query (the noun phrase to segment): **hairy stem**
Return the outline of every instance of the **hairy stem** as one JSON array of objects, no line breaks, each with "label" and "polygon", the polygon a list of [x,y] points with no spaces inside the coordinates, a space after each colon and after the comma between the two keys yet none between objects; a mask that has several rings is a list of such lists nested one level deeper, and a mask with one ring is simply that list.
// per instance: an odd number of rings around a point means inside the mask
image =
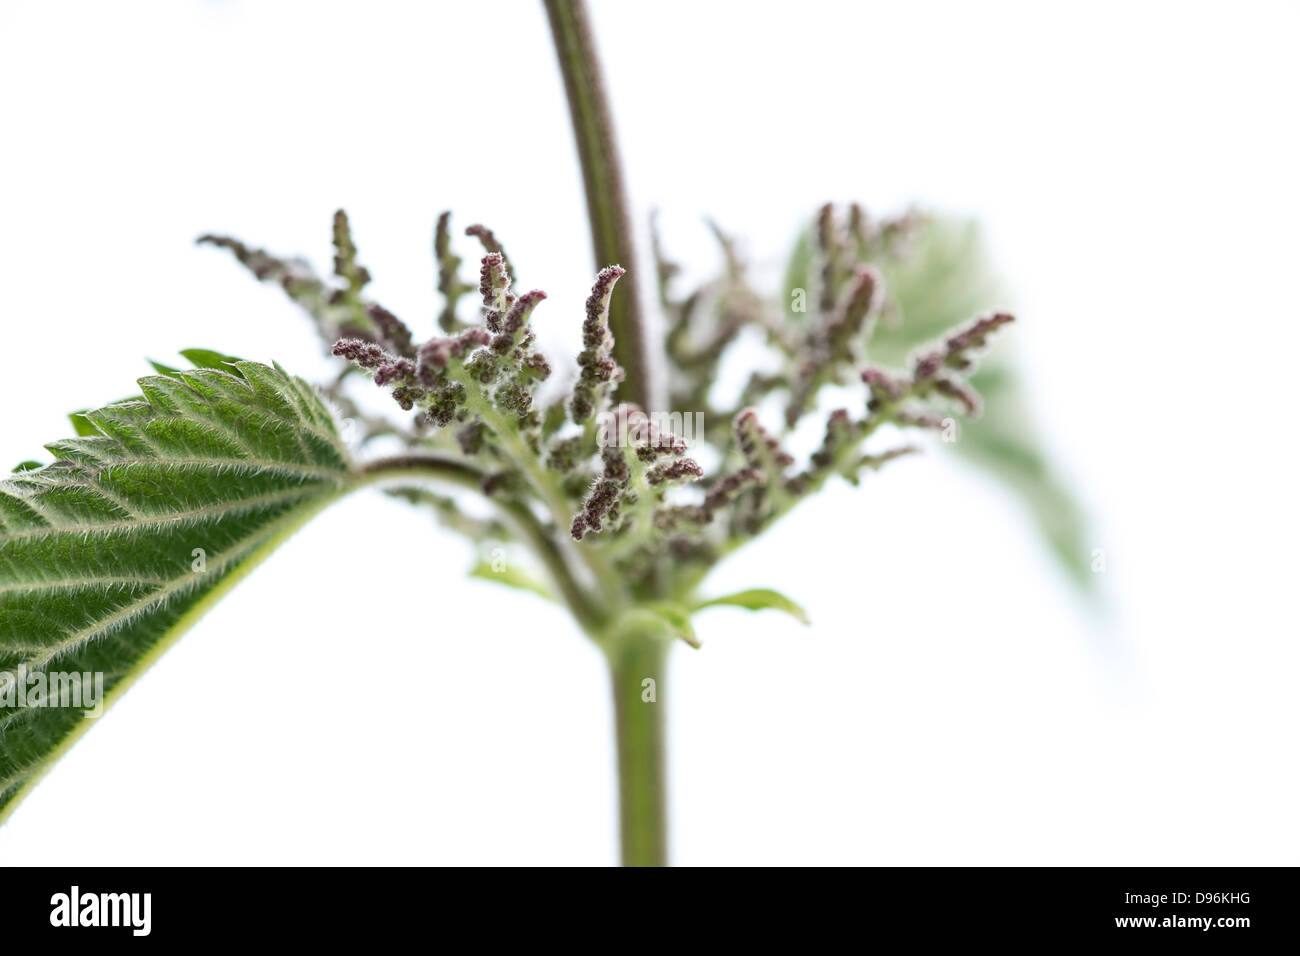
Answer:
[{"label": "hairy stem", "polygon": [[567,96],[584,183],[596,268],[621,263],[628,271],[620,283],[619,293],[611,297],[609,323],[615,341],[613,356],[626,374],[617,396],[648,409],[653,406],[631,220],[611,115],[584,0],[544,0]]},{"label": "hairy stem", "polygon": [[667,864],[667,819],[666,808],[664,695],[666,684],[666,656],[672,640],[661,623],[648,620],[627,627],[605,643],[611,671],[616,730],[620,811],[621,858],[624,866],[662,866]]},{"label": "hairy stem", "polygon": [[[627,269],[618,294],[610,298],[609,324],[614,340],[613,357],[626,372],[616,397],[650,410],[655,407],[641,308],[638,273],[628,204],[613,126],[587,10],[583,0],[544,0],[567,96],[584,183],[596,269],[619,263]],[[622,860],[628,866],[659,866],[667,863],[664,722],[659,695],[662,691],[666,653],[671,641],[661,622],[637,617],[602,640],[610,664],[616,725]]]}]

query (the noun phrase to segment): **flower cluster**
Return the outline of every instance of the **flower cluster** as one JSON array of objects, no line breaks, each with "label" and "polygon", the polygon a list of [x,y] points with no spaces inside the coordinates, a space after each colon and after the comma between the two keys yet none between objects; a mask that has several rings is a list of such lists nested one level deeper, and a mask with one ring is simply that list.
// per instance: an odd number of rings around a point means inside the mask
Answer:
[{"label": "flower cluster", "polygon": [[[441,307],[437,332],[420,342],[408,324],[365,295],[370,273],[360,264],[346,215],[334,217],[334,278],[319,278],[299,259],[282,259],[229,238],[209,236],[201,240],[229,250],[260,279],[276,283],[312,317],[332,354],[348,363],[325,392],[362,426],[361,443],[384,437],[402,442],[408,451],[435,451],[475,470],[485,495],[539,518],[549,549],[577,549],[595,577],[607,573],[640,598],[688,592],[720,557],[760,532],[835,475],[856,483],[862,473],[914,449],[910,444],[870,452],[863,446],[882,425],[941,429],[952,413],[979,414],[979,399],[967,379],[991,334],[1013,319],[1001,312],[981,316],[914,353],[907,368],[886,368],[870,360],[873,329],[900,318],[877,263],[900,257],[922,223],[914,216],[872,224],[857,205],[842,212],[827,204],[815,219],[799,265],[808,282],[790,302],[773,302],[753,287],[735,241],[714,227],[725,260],[722,275],[681,296],[673,288],[679,271],[654,241],[660,302],[667,316],[668,392],[675,408],[704,413],[704,433],[687,440],[665,428],[646,410],[619,398],[625,371],[616,363],[608,311],[624,268],[614,263],[599,271],[586,304],[580,352],[572,362],[556,366],[536,349],[530,318],[546,297],[542,291],[514,292],[511,264],[494,232],[478,224],[464,231],[483,247],[476,283],[463,280],[448,213],[438,219],[434,242]],[[769,358],[727,402],[714,389],[722,359],[748,329],[766,344]],[[348,373],[365,373],[411,416],[403,422],[361,413]],[[459,516],[450,498],[404,489],[405,498],[434,505],[444,519],[469,535],[506,535],[503,524]],[[811,418],[819,419],[822,440],[802,459],[786,447]],[[860,390],[859,404],[821,410],[826,388]],[[477,315],[465,317],[461,301],[477,289]],[[701,458],[716,462],[706,475]]]}]

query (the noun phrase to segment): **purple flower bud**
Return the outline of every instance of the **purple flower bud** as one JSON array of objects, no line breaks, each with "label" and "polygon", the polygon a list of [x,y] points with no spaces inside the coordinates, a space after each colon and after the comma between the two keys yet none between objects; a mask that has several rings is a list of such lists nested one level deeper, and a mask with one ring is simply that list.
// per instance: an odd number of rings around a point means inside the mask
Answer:
[{"label": "purple flower bud", "polygon": [[969,384],[962,380],[950,375],[945,375],[933,379],[933,387],[936,392],[962,405],[968,415],[974,417],[980,413],[982,403],[979,396]]},{"label": "purple flower bud", "polygon": [[465,454],[471,456],[478,454],[483,449],[485,428],[481,421],[475,420],[456,431],[456,440]]},{"label": "purple flower bud", "polygon": [[451,340],[444,338],[433,338],[424,343],[419,350],[420,376],[423,383],[431,386],[438,376],[433,370],[440,370],[445,368],[451,355]]},{"label": "purple flower bud", "polygon": [[472,327],[461,332],[447,341],[450,356],[461,358],[477,347],[486,346],[491,342],[491,336],[484,328]]},{"label": "purple flower bud", "polygon": [[695,480],[703,476],[703,470],[697,462],[690,458],[683,457],[659,464],[647,472],[646,479],[651,486],[657,486],[665,483],[686,480]]},{"label": "purple flower bud", "polygon": [[335,343],[332,349],[332,354],[352,362],[365,369],[374,369],[387,362],[395,361],[396,357],[389,354],[381,347],[372,343],[356,339],[342,339]]},{"label": "purple flower bud", "polygon": [[810,461],[814,468],[821,470],[831,467],[842,450],[859,438],[854,433],[852,420],[847,410],[838,408],[828,416],[825,435],[821,447],[811,457]]},{"label": "purple flower bud", "polygon": [[948,354],[951,355],[981,349],[985,346],[990,335],[1003,325],[1013,322],[1015,317],[1010,314],[998,312],[987,316],[976,318],[950,335],[945,343]]},{"label": "purple flower bud", "polygon": [[576,518],[572,529],[575,537],[579,539],[588,531],[599,533],[603,528],[603,521],[616,513],[616,507],[619,495],[619,485],[614,481],[607,479],[600,479],[595,482],[585,502],[580,516],[583,520],[582,530],[578,531],[578,523]]},{"label": "purple flower bud", "polygon": [[913,375],[916,380],[923,381],[933,378],[943,366],[945,361],[945,354],[940,351],[929,351],[918,354],[914,361]]},{"label": "purple flower bud", "polygon": [[608,327],[608,308],[610,296],[617,281],[626,271],[621,266],[611,265],[601,270],[586,303],[586,316],[583,326],[583,348],[578,357],[579,379],[574,388],[570,404],[570,413],[573,421],[579,425],[588,421],[604,398],[606,385],[621,380],[622,371],[612,358],[613,339]]},{"label": "purple flower bud", "polygon": [[749,488],[764,486],[766,478],[763,472],[755,468],[747,468],[726,476],[716,482],[705,498],[703,506],[711,521],[713,513],[729,504],[739,495]]},{"label": "purple flower bud", "polygon": [[872,393],[873,399],[879,399],[883,401],[894,401],[902,397],[909,383],[896,378],[878,367],[869,366],[861,371],[862,381],[868,385]]},{"label": "purple flower bud", "polygon": [[482,224],[473,224],[465,228],[465,234],[479,239],[486,252],[501,254],[504,260],[504,249],[491,230]]},{"label": "purple flower bud", "polygon": [[482,297],[487,328],[494,332],[500,331],[499,325],[502,311],[510,306],[511,300],[509,294],[510,278],[505,266],[504,258],[500,253],[490,252],[481,261],[479,290]]},{"label": "purple flower bud", "polygon": [[514,335],[527,321],[532,311],[538,303],[547,298],[546,293],[540,290],[533,290],[517,298],[505,316],[503,322],[503,332],[508,335]]},{"label": "purple flower bud", "polygon": [[628,466],[622,451],[614,447],[605,447],[601,453],[601,458],[604,468],[604,477],[619,484],[620,487],[625,487],[630,475]]},{"label": "purple flower bud", "polygon": [[509,382],[497,389],[494,398],[499,408],[514,415],[517,419],[522,419],[529,413],[532,403],[532,395],[522,386],[515,382]]},{"label": "purple flower bud", "polygon": [[1007,313],[995,313],[987,316],[976,318],[948,336],[941,345],[924,350],[915,358],[914,375],[919,382],[933,378],[944,368],[967,371],[974,367],[974,356],[986,347],[989,337],[1002,326],[1014,321],[1014,317]]},{"label": "purple flower bud", "polygon": [[414,406],[415,402],[423,399],[426,393],[421,389],[415,388],[410,386],[402,385],[393,390],[392,395],[394,399],[403,410],[410,411]]},{"label": "purple flower bud", "polygon": [[823,315],[828,314],[833,310],[838,289],[839,262],[842,252],[842,239],[835,219],[833,203],[826,203],[819,210],[815,234],[817,251],[820,262],[820,274],[821,286],[819,302],[820,309]]},{"label": "purple flower bud", "polygon": [[550,376],[551,368],[545,356],[538,352],[533,352],[526,357],[522,366],[527,369],[539,380],[543,380]]},{"label": "purple flower bud", "polygon": [[416,368],[415,364],[407,359],[401,358],[380,365],[374,375],[374,381],[376,385],[384,386],[395,383],[409,384],[415,376]]},{"label": "purple flower bud", "polygon": [[922,412],[913,412],[904,410],[896,413],[896,421],[900,426],[924,428],[937,430],[945,428],[949,419],[941,415]]},{"label": "purple flower bud", "polygon": [[505,314],[498,320],[496,328],[497,334],[491,343],[493,350],[503,355],[514,347],[520,331],[527,322],[535,306],[547,297],[541,290],[534,290],[514,300]]},{"label": "purple flower bud", "polygon": [[756,409],[750,408],[744,410],[737,415],[734,422],[734,428],[737,445],[750,467],[760,469],[766,473],[779,472],[793,463],[793,458],[781,448],[778,442],[759,423]]},{"label": "purple flower bud", "polygon": [[567,474],[577,468],[582,453],[583,441],[583,436],[572,436],[567,438],[553,440],[551,444],[547,461],[548,467],[558,472]]},{"label": "purple flower bud", "polygon": [[862,266],[855,272],[845,293],[836,306],[827,321],[824,333],[826,347],[835,358],[851,359],[851,343],[868,332],[867,320],[874,310],[880,281],[875,271],[869,267]]},{"label": "purple flower bud", "polygon": [[382,340],[392,351],[406,358],[414,358],[416,353],[412,343],[412,335],[409,329],[400,319],[378,304],[370,304],[367,308],[367,315],[378,331]]}]

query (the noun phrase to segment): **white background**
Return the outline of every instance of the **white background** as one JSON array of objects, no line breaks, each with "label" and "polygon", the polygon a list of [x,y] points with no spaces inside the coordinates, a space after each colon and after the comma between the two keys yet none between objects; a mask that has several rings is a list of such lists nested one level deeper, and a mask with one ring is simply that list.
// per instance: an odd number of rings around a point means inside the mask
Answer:
[{"label": "white background", "polygon": [[[662,206],[673,251],[705,271],[716,256],[698,217],[711,214],[741,236],[770,281],[801,219],[825,199],[860,199],[882,212],[914,200],[981,218],[1022,320],[1014,331],[1047,441],[1095,518],[1094,546],[1107,550],[1106,610],[1091,611],[1075,597],[1007,493],[939,453],[898,463],[854,492],[838,486],[716,574],[716,588],[776,585],[807,605],[815,625],[721,609],[699,619],[705,649],[675,653],[669,694],[676,863],[1009,864],[1293,864],[1298,853],[1295,439],[1297,328],[1297,7],[1287,4],[683,3],[597,4],[594,10],[638,216]],[[6,3],[0,13],[4,457],[16,463],[67,432],[64,411],[129,394],[144,362],[196,344],[281,362],[311,377],[326,367],[305,320],[194,236],[220,230],[328,265],[330,213],[346,205],[380,299],[425,332],[432,327],[431,225],[442,208],[495,227],[529,284],[551,293],[535,318],[547,343],[572,343],[592,272],[571,137],[541,7],[530,2],[317,4],[191,2],[146,4]],[[405,507],[371,492],[337,506],[297,536],[168,653],[38,786],[0,832],[4,864],[437,863],[610,863],[616,859],[611,723],[601,659],[555,608],[464,576],[469,550]]]}]

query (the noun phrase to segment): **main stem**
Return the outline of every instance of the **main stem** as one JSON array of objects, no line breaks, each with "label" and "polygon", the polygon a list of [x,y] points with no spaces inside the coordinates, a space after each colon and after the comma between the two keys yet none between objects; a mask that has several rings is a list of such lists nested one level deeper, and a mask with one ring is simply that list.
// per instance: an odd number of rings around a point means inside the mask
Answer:
[{"label": "main stem", "polygon": [[617,397],[650,410],[653,406],[632,228],[623,176],[611,116],[586,6],[583,0],[544,0],[567,96],[584,183],[596,268],[621,263],[627,270],[610,302],[609,323],[614,339],[613,357],[626,373]]},{"label": "main stem", "polygon": [[[626,373],[616,397],[651,411],[655,406],[646,347],[631,220],[611,114],[586,6],[583,0],[544,0],[564,84],[582,171],[596,267],[621,263],[627,270],[610,302],[609,323],[614,340],[613,357]],[[608,656],[612,679],[617,744],[622,860],[627,866],[661,866],[667,863],[665,760],[663,704],[664,667],[670,640],[661,622],[647,620],[609,635],[601,642]]]},{"label": "main stem", "polygon": [[606,647],[611,670],[616,728],[620,808],[621,859],[625,866],[664,866],[667,862],[667,847],[664,714],[665,668],[669,639],[659,627],[629,632]]}]

